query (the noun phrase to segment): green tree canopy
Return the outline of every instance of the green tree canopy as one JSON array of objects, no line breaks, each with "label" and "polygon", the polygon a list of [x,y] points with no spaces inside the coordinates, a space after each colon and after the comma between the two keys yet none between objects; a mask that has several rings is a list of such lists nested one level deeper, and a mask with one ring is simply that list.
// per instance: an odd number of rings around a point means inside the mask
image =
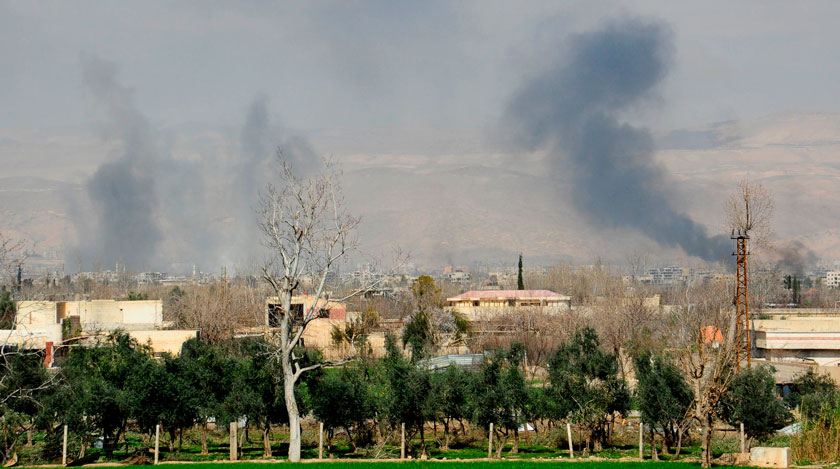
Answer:
[{"label": "green tree canopy", "polygon": [[334,430],[338,428],[344,429],[354,447],[362,442],[366,427],[365,422],[374,417],[377,411],[377,403],[368,381],[363,371],[355,367],[347,366],[337,370],[330,370],[324,373],[321,379],[312,384],[311,405],[313,413],[318,420],[323,422],[331,437]]},{"label": "green tree canopy", "polygon": [[430,374],[427,370],[419,368],[405,358],[400,352],[393,336],[389,334],[386,338],[386,355],[383,362],[387,384],[387,415],[392,424],[396,425],[405,423],[407,432],[415,433],[419,431],[421,438],[421,452],[425,452],[425,438],[424,423],[434,419],[434,408]]},{"label": "green tree canopy", "polygon": [[[500,438],[506,438],[512,434],[518,436],[518,428],[524,421],[524,415],[528,405],[529,394],[524,375],[520,367],[524,354],[524,348],[522,344],[516,343],[508,350],[498,350],[489,359],[485,361],[480,370],[473,379],[473,394],[471,398],[473,411],[472,416],[472,421],[483,429],[489,428],[489,424],[493,422],[496,435]],[[498,447],[498,454],[500,455],[502,443]]]},{"label": "green tree canopy", "polygon": [[643,421],[651,426],[663,435],[666,449],[673,445],[686,418],[694,399],[693,392],[679,369],[663,356],[651,353],[638,354],[634,359],[637,380],[636,397]]},{"label": "green tree canopy", "polygon": [[732,425],[744,424],[745,433],[752,439],[764,440],[791,421],[791,415],[783,402],[776,393],[775,382],[773,375],[774,369],[769,366],[753,366],[742,370],[735,378],[727,391],[722,397],[720,404],[720,411],[722,418]]},{"label": "green tree canopy", "polygon": [[791,392],[786,396],[784,400],[789,409],[793,409],[802,406],[801,410],[804,416],[810,415],[817,411],[820,403],[833,395],[837,393],[837,387],[830,376],[817,374],[812,368],[808,368],[807,372],[797,377],[790,386]]},{"label": "green tree canopy", "polygon": [[585,452],[589,449],[590,442],[594,442],[596,449],[600,449],[607,437],[606,427],[608,416],[614,412],[626,412],[629,406],[630,396],[626,384],[619,376],[617,357],[600,349],[597,333],[591,327],[584,327],[576,331],[572,339],[561,344],[556,353],[549,361],[549,376],[550,380],[549,395],[553,417],[560,419],[567,418],[587,430]]}]

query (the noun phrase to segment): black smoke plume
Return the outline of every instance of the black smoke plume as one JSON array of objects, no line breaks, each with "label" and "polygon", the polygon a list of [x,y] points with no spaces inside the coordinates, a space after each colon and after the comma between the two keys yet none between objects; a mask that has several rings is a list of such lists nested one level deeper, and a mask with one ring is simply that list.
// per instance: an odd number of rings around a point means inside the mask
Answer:
[{"label": "black smoke plume", "polygon": [[106,129],[108,136],[122,141],[122,148],[117,158],[100,166],[87,183],[87,190],[97,212],[95,227],[85,224],[79,235],[87,254],[97,251],[97,260],[104,260],[108,266],[120,261],[139,265],[152,259],[162,236],[156,217],[159,202],[155,180],[152,169],[159,152],[151,135],[152,131],[148,121],[134,107],[130,91],[116,83],[114,64],[94,59],[87,59],[83,65],[83,79],[92,96],[104,105],[110,122]]},{"label": "black smoke plume", "polygon": [[90,58],[82,61],[83,77],[87,90],[104,112],[106,123],[103,128],[105,139],[116,144],[118,149],[108,162],[101,165],[87,182],[87,192],[96,213],[92,222],[78,215],[75,220],[80,240],[75,253],[84,264],[100,262],[107,266],[119,263],[133,270],[173,270],[188,271],[194,264],[201,269],[214,271],[222,265],[231,266],[254,257],[259,238],[256,221],[258,192],[272,177],[277,147],[281,148],[295,169],[304,175],[320,168],[319,161],[306,139],[271,124],[266,99],[258,96],[249,107],[245,123],[239,136],[239,149],[228,153],[209,148],[197,159],[179,159],[172,154],[170,133],[154,127],[135,104],[131,90],[117,80],[116,65],[105,60]]},{"label": "black smoke plume", "polygon": [[817,263],[818,259],[815,253],[807,248],[804,244],[799,241],[793,241],[776,249],[779,259],[776,265],[776,270],[784,274],[793,275],[802,279],[809,269]]},{"label": "black smoke plume", "polygon": [[716,260],[732,252],[728,237],[707,235],[705,228],[673,206],[674,194],[667,174],[654,160],[654,142],[649,130],[620,122],[620,114],[645,103],[667,74],[671,52],[670,33],[664,25],[638,20],[626,20],[612,23],[599,30],[572,37],[567,57],[553,64],[521,88],[509,104],[507,115],[522,142],[531,149],[546,148],[552,157],[554,171],[571,170],[573,182],[571,190],[574,207],[598,227],[635,229],[664,245],[681,247],[686,253],[708,260]]}]

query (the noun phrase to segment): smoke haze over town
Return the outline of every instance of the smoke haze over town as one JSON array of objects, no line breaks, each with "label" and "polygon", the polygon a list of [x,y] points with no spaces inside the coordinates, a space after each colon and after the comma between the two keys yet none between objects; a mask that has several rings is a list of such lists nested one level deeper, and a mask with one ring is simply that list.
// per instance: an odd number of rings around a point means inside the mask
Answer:
[{"label": "smoke haze over town", "polygon": [[363,252],[373,257],[388,256],[396,246],[411,253],[413,264],[426,266],[513,261],[520,251],[535,264],[606,262],[620,264],[641,251],[655,263],[712,263],[731,259],[732,247],[722,204],[744,176],[767,186],[775,197],[774,246],[767,255],[793,272],[840,258],[840,190],[836,185],[840,144],[840,63],[836,59],[836,3],[822,2],[814,9],[788,4],[633,2],[402,2],[370,1],[357,3],[305,2],[222,4],[203,2],[123,4],[12,2],[0,3],[0,60],[6,65],[0,77],[0,162],[0,231],[31,241],[34,256],[72,271],[124,264],[137,271],[236,268],[258,265],[264,253],[255,219],[261,191],[274,177],[279,150],[302,176],[318,172],[325,157],[332,157],[343,169],[342,184],[350,210],[362,218],[359,235]]}]

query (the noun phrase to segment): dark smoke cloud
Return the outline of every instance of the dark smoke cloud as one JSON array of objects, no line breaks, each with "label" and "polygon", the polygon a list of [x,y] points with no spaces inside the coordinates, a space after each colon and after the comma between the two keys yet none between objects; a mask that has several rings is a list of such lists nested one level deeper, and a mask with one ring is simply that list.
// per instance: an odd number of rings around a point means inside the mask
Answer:
[{"label": "dark smoke cloud", "polygon": [[723,236],[708,237],[705,229],[673,206],[674,197],[668,176],[655,162],[653,138],[647,129],[635,127],[619,121],[620,114],[642,104],[650,97],[667,73],[671,51],[670,33],[662,24],[625,19],[598,30],[572,37],[567,58],[552,65],[543,73],[524,85],[509,104],[507,115],[523,144],[531,149],[548,148],[556,171],[569,169],[573,172],[572,200],[576,209],[599,227],[635,229],[664,245],[681,247],[686,253],[708,260],[715,260],[731,252],[730,240]]},{"label": "dark smoke cloud", "polygon": [[103,109],[107,120],[103,130],[105,138],[118,143],[120,149],[112,160],[99,167],[87,183],[87,194],[96,210],[94,224],[80,217],[75,220],[81,242],[76,250],[83,263],[100,262],[109,267],[118,262],[134,270],[187,270],[194,264],[204,270],[215,270],[221,265],[233,265],[253,256],[259,237],[256,227],[256,212],[259,191],[274,173],[276,149],[280,147],[299,173],[306,174],[319,168],[319,160],[306,140],[271,124],[266,97],[257,97],[250,106],[240,135],[239,150],[228,154],[210,151],[197,160],[184,160],[173,157],[170,148],[171,135],[153,127],[135,105],[131,91],[118,82],[114,64],[100,59],[84,59],[82,65],[84,82],[90,94]]},{"label": "dark smoke cloud", "polygon": [[122,153],[114,161],[108,162],[99,167],[87,184],[87,191],[97,211],[97,221],[95,229],[86,223],[81,224],[80,236],[83,243],[83,256],[88,257],[96,251],[96,259],[111,265],[120,261],[138,266],[152,258],[162,237],[155,215],[158,208],[157,192],[152,171],[152,160],[157,157],[158,150],[153,143],[149,122],[134,107],[130,91],[117,83],[115,77],[116,71],[113,64],[95,59],[87,59],[83,65],[83,79],[92,95],[105,106],[110,122],[106,130],[108,135],[123,141]]},{"label": "dark smoke cloud", "polygon": [[794,275],[801,278],[805,275],[809,268],[814,266],[818,260],[816,254],[799,241],[794,241],[775,249],[780,258],[776,265],[776,270],[784,274]]}]

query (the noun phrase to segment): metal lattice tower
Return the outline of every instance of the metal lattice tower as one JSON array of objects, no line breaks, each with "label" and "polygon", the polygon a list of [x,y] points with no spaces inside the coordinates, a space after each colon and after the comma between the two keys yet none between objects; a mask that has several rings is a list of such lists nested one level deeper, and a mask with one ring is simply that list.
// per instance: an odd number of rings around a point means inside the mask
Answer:
[{"label": "metal lattice tower", "polygon": [[751,343],[749,325],[749,302],[748,285],[747,258],[749,254],[747,247],[749,236],[746,232],[737,231],[733,231],[731,238],[736,241],[736,250],[733,254],[736,258],[736,290],[733,302],[735,306],[737,318],[736,325],[736,367],[740,370],[741,359],[742,353],[746,355],[747,365],[751,366]]}]

